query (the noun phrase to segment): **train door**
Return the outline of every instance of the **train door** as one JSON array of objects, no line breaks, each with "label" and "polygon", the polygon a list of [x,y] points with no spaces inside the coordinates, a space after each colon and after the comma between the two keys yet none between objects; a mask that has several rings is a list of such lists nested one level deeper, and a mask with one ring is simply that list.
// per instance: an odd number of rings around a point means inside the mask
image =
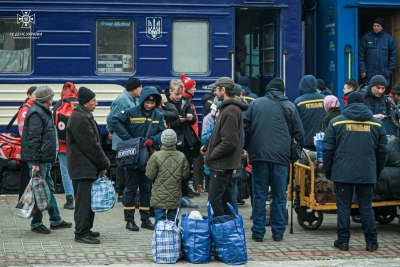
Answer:
[{"label": "train door", "polygon": [[392,36],[396,42],[397,46],[397,66],[395,70],[393,71],[392,80],[392,87],[396,85],[396,84],[400,82],[400,10],[393,12],[392,18],[393,16],[392,25],[393,29],[392,34]]},{"label": "train door", "polygon": [[280,30],[278,22],[279,11],[275,10],[270,10],[263,8],[236,8],[235,39],[235,81],[241,76],[247,76],[250,80],[250,88],[252,92],[258,95],[265,94],[266,85],[275,77],[280,77]]}]

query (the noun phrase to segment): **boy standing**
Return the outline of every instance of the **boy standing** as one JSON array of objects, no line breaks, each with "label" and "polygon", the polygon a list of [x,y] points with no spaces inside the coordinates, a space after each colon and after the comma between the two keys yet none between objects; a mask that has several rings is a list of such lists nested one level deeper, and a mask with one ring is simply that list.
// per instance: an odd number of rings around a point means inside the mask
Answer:
[{"label": "boy standing", "polygon": [[153,181],[153,185],[151,195],[150,206],[154,208],[155,214],[155,226],[159,220],[174,220],[176,215],[179,200],[182,196],[181,181],[189,177],[190,173],[190,169],[189,164],[184,154],[176,150],[177,136],[174,130],[170,129],[162,131],[161,140],[162,145],[160,151],[155,152],[150,158],[147,164],[146,171],[146,176]]}]

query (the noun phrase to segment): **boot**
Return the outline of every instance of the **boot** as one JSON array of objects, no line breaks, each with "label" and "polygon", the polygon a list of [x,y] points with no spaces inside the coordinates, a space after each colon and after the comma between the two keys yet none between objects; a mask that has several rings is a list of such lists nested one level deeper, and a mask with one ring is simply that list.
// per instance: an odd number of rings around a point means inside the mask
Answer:
[{"label": "boot", "polygon": [[67,209],[72,210],[74,209],[73,198],[72,196],[67,196],[66,199],[67,200],[65,204],[64,203],[64,208]]}]

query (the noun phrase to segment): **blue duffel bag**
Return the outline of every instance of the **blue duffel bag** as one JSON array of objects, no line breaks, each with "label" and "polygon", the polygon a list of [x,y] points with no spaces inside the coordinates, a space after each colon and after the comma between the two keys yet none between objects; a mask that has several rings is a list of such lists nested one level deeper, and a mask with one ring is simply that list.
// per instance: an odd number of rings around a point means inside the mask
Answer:
[{"label": "blue duffel bag", "polygon": [[208,202],[207,205],[209,215],[214,251],[214,255],[216,259],[232,265],[237,265],[246,263],[248,261],[244,226],[242,217],[237,214],[232,206],[228,202],[227,204],[232,214],[233,215],[226,215],[215,217],[210,202]]},{"label": "blue duffel bag", "polygon": [[[192,263],[209,263],[211,259],[211,232],[210,227],[209,220],[207,216],[203,216],[203,220],[196,220],[189,218],[188,212],[188,208],[186,208],[186,214],[182,214],[181,221],[182,250],[182,257]],[[185,199],[181,199],[179,203],[179,209],[181,206],[181,200],[186,201]]]}]

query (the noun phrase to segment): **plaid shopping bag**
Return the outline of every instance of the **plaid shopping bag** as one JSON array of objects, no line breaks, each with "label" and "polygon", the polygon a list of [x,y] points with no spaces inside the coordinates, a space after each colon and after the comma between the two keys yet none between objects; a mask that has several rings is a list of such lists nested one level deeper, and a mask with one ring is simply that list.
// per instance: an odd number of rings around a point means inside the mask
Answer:
[{"label": "plaid shopping bag", "polygon": [[34,174],[32,172],[32,180],[31,178],[32,184],[32,190],[34,194],[37,206],[40,211],[48,210],[52,205],[51,199],[52,201],[51,193],[47,183],[39,174],[40,173]]},{"label": "plaid shopping bag", "polygon": [[180,231],[176,223],[176,219],[180,210],[178,209],[175,219],[175,221],[171,221],[163,220],[158,221],[155,227],[153,236],[152,241],[152,247],[151,249],[154,260],[157,263],[174,263],[180,258],[181,244],[181,238]]},{"label": "plaid shopping bag", "polygon": [[114,207],[116,200],[116,195],[114,187],[113,182],[106,177],[103,173],[100,173],[99,178],[92,183],[91,196],[91,208],[93,212],[103,212],[108,210]]}]

